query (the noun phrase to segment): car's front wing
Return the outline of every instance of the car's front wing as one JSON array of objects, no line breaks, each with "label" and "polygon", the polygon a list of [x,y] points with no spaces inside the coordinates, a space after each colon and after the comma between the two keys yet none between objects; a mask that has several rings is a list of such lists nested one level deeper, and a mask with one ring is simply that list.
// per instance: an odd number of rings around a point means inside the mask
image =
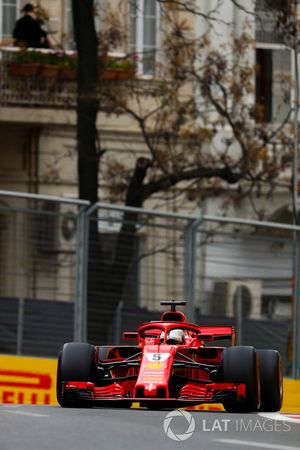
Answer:
[{"label": "car's front wing", "polygon": [[115,382],[108,385],[99,387],[90,382],[68,381],[62,387],[61,395],[63,399],[69,402],[88,401],[100,405],[109,405],[122,406],[126,401],[126,404],[136,402],[146,405],[159,403],[161,407],[175,407],[193,405],[204,403],[217,403],[228,402],[233,403],[245,401],[246,392],[246,388],[245,384],[229,383],[214,383],[202,385],[198,385],[195,383],[187,383],[180,391],[178,398],[160,398],[152,396],[144,397],[136,397],[124,395],[124,390],[121,384]]}]

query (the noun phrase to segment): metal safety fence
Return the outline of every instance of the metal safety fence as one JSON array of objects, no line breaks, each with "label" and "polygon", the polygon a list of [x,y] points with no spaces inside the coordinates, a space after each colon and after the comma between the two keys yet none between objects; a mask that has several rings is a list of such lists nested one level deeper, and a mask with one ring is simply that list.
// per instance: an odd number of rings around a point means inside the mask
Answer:
[{"label": "metal safety fence", "polygon": [[57,353],[62,341],[73,340],[74,320],[74,309],[76,286],[76,238],[77,220],[80,209],[87,203],[68,199],[52,197],[4,193],[0,198],[0,353],[31,354],[41,356],[51,356]]},{"label": "metal safety fence", "polygon": [[[120,342],[121,330],[133,330],[141,322],[160,318],[160,299],[184,299],[188,302],[185,311],[190,321],[203,324],[234,324],[238,331],[238,343],[263,348],[270,347],[279,349],[283,355],[286,373],[297,375],[299,360],[299,309],[297,305],[299,289],[295,289],[299,279],[296,267],[298,267],[299,229],[293,225],[220,217],[178,214],[99,203],[93,205],[75,200],[0,191],[0,351],[4,353],[34,354],[54,356],[63,342],[74,340],[86,340],[93,343]],[[293,322],[296,333],[292,334]]]}]

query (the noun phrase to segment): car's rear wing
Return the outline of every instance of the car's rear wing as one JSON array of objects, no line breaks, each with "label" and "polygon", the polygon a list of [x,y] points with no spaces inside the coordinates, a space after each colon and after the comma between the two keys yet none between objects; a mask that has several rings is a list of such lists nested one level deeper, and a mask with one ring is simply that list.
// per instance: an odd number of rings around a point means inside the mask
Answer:
[{"label": "car's rear wing", "polygon": [[200,341],[214,341],[227,339],[231,340],[231,345],[235,345],[236,343],[236,337],[235,328],[232,326],[200,326],[199,328],[198,339]]}]

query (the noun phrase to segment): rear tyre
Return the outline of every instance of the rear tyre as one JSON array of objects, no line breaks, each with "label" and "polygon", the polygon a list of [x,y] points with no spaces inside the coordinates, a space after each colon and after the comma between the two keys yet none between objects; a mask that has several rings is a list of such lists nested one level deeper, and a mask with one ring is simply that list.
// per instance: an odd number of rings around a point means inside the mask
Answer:
[{"label": "rear tyre", "polygon": [[223,353],[221,367],[224,382],[241,383],[246,384],[246,397],[244,402],[233,403],[229,402],[224,402],[223,405],[227,412],[246,412],[257,411],[260,405],[260,384],[258,362],[258,356],[254,348],[249,346],[239,346],[235,347],[224,348]]},{"label": "rear tyre", "polygon": [[280,410],[282,406],[283,396],[283,387],[282,364],[280,353],[275,350],[257,350],[259,361],[259,365],[261,385],[261,403],[259,411],[270,412],[275,412]]},{"label": "rear tyre", "polygon": [[92,405],[88,400],[84,401],[85,400],[76,401],[65,399],[63,393],[63,383],[69,381],[73,381],[94,382],[96,369],[95,366],[95,347],[92,345],[84,343],[67,343],[63,345],[59,355],[57,371],[57,402],[63,407],[88,407]]}]

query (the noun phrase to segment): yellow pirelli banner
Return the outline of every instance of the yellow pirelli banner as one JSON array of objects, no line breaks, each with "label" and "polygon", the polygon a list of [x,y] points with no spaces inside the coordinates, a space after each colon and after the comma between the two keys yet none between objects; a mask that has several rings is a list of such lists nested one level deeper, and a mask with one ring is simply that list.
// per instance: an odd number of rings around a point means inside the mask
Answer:
[{"label": "yellow pirelli banner", "polygon": [[294,380],[285,378],[283,382],[283,405],[281,411],[283,412],[300,413],[300,380]]},{"label": "yellow pirelli banner", "polygon": [[56,399],[56,376],[57,360],[43,358],[0,355],[0,403],[31,404],[57,404]]}]

